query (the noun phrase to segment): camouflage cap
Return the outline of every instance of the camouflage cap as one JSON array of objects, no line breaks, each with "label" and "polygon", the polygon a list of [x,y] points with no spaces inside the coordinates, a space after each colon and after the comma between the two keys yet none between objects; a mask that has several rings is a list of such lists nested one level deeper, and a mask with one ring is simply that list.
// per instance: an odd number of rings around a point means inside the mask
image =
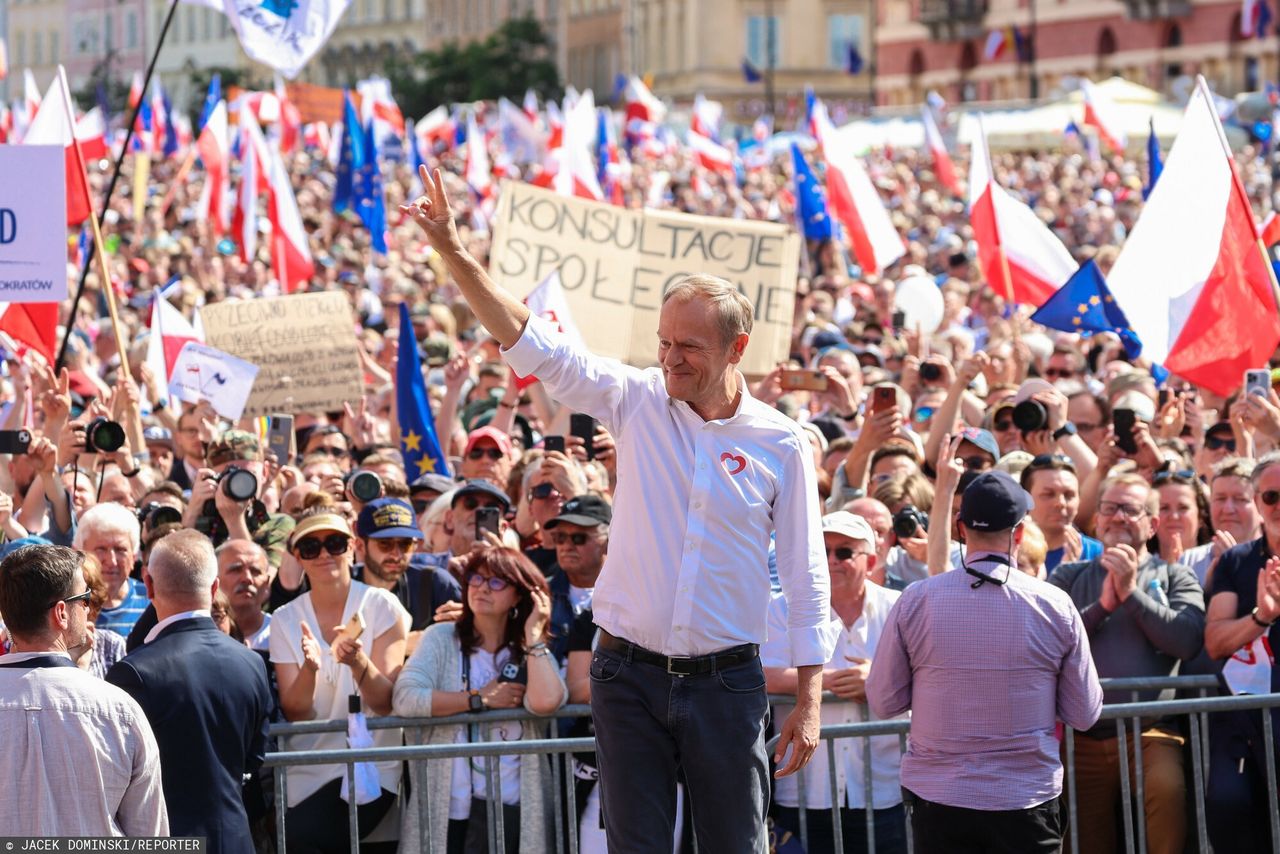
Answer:
[{"label": "camouflage cap", "polygon": [[431,367],[439,367],[444,365],[455,356],[455,349],[450,339],[437,335],[431,335],[426,338],[421,345],[421,350],[425,363]]},{"label": "camouflage cap", "polygon": [[259,440],[254,434],[241,430],[232,429],[226,432],[207,446],[205,453],[206,464],[212,467],[234,461],[259,461],[263,458]]}]

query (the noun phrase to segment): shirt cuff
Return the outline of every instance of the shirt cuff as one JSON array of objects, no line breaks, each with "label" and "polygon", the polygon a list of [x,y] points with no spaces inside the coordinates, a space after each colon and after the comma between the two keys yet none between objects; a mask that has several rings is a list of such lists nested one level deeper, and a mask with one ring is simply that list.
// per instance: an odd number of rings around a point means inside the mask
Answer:
[{"label": "shirt cuff", "polygon": [[519,338],[510,348],[500,348],[500,353],[510,366],[518,375],[526,377],[534,374],[554,349],[555,343],[551,336],[553,330],[548,322],[531,313]]},{"label": "shirt cuff", "polygon": [[835,651],[839,633],[839,626],[833,622],[818,627],[789,627],[788,634],[793,667],[800,667],[814,665],[824,665],[830,661]]}]

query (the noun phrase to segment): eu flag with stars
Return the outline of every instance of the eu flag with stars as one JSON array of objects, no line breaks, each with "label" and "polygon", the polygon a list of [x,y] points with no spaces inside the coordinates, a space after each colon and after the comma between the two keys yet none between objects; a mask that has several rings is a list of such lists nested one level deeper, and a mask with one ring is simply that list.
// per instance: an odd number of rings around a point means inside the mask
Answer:
[{"label": "eu flag with stars", "polygon": [[403,301],[400,306],[400,322],[398,355],[396,371],[396,396],[397,416],[400,428],[400,446],[407,476],[410,482],[427,473],[451,475],[437,435],[422,372],[419,352],[410,317],[408,306]]},{"label": "eu flag with stars", "polygon": [[802,225],[805,240],[823,240],[832,238],[832,228],[825,197],[821,187],[798,145],[793,142],[791,148],[794,164],[797,205],[797,213]]},{"label": "eu flag with stars", "polygon": [[336,180],[333,202],[334,212],[341,213],[351,209],[358,201],[355,197],[355,175],[365,166],[365,141],[364,134],[349,93],[344,90],[344,119],[341,125],[340,158],[335,172]]},{"label": "eu flag with stars", "polygon": [[1114,332],[1120,337],[1130,358],[1135,358],[1141,353],[1141,342],[1131,328],[1123,312],[1114,300],[1096,263],[1091,259],[1083,264],[1061,288],[1057,291],[1032,315],[1031,320],[1052,329],[1079,333]]},{"label": "eu flag with stars", "polygon": [[1148,175],[1148,181],[1142,192],[1144,201],[1148,199],[1158,180],[1163,168],[1160,144],[1155,132],[1153,119],[1149,119],[1149,135],[1147,145]]},{"label": "eu flag with stars", "polygon": [[372,249],[377,253],[386,254],[388,250],[386,239],[386,215],[383,182],[380,169],[374,123],[371,118],[365,131],[364,167],[356,170],[353,179],[354,198],[360,218],[370,233]]}]

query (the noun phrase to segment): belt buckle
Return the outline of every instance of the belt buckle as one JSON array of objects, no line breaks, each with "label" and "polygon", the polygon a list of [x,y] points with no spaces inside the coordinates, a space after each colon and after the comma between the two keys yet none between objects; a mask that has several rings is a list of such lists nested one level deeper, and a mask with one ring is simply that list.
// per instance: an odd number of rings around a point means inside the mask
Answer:
[{"label": "belt buckle", "polygon": [[666,672],[670,675],[683,677],[691,674],[685,672],[681,672],[675,668],[676,664],[680,662],[691,662],[694,658],[686,656],[667,656]]}]

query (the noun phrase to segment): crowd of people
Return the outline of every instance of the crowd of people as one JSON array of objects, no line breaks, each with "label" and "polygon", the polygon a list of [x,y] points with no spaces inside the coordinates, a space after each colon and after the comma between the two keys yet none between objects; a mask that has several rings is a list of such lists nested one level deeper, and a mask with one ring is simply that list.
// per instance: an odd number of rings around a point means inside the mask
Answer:
[{"label": "crowd of people", "polygon": [[[194,212],[201,177],[173,184],[176,161],[153,168],[145,219],[136,222],[128,189],[112,201],[106,225],[120,239],[109,260],[130,364],[122,367],[96,273],[74,314],[66,306],[67,364],[57,371],[34,355],[5,352],[3,429],[31,431],[31,444],[0,467],[1,766],[11,784],[0,789],[1,834],[207,836],[215,851],[271,850],[273,786],[262,766],[269,723],[346,719],[348,713],[434,717],[523,707],[526,721],[371,731],[374,746],[538,739],[563,704],[594,702],[597,719],[563,725],[563,734],[598,735],[600,753],[571,757],[577,802],[554,814],[550,763],[538,755],[503,756],[494,774],[469,759],[361,764],[352,793],[343,765],[298,766],[287,773],[287,850],[346,851],[348,803],[354,797],[362,848],[413,850],[425,821],[437,852],[487,851],[486,816],[500,811],[508,851],[549,851],[555,822],[576,822],[584,851],[627,850],[603,824],[662,816],[662,834],[677,847],[696,834],[705,851],[737,850],[739,805],[717,781],[751,776],[747,801],[766,799],[778,851],[796,850],[803,806],[810,852],[833,851],[836,814],[847,851],[865,850],[864,811],[872,810],[876,851],[906,851],[907,814],[941,799],[911,790],[896,736],[842,742],[809,760],[799,728],[810,689],[836,695],[821,710],[822,725],[905,715],[908,706],[868,694],[880,651],[905,630],[895,604],[928,605],[911,587],[963,567],[984,517],[954,499],[986,473],[1003,472],[1026,493],[1026,513],[1009,522],[1008,561],[1087,634],[1080,678],[1219,674],[1230,693],[1274,693],[1280,614],[1280,398],[1274,390],[1223,397],[1171,377],[1163,384],[1110,333],[1085,337],[1040,328],[981,282],[964,204],[941,187],[915,152],[874,152],[866,163],[909,250],[884,276],[862,275],[835,240],[807,245],[798,280],[790,359],[738,389],[741,408],[688,410],[728,437],[743,424],[802,437],[804,466],[750,475],[770,490],[727,521],[694,512],[728,499],[705,473],[708,434],[684,425],[688,447],[668,447],[663,422],[685,418],[635,402],[631,375],[583,390],[547,367],[573,361],[532,321],[486,320],[459,257],[486,261],[491,239],[453,151],[435,152],[459,242],[452,256],[403,166],[387,180],[390,252],[375,256],[359,219],[331,212],[334,172],[319,152],[298,151],[290,164],[317,271],[309,290],[343,290],[352,301],[366,394],[337,412],[295,412],[295,453],[279,460],[249,423],[227,423],[207,404],[171,403],[145,359],[149,305],[159,287],[187,315],[208,303],[279,293],[266,253],[247,263]],[[1035,209],[1078,258],[1107,269],[1142,206],[1139,164],[1070,151],[998,156],[996,178]],[[1215,851],[1265,851],[1270,845],[1261,714],[1237,711],[1210,717],[1206,815]],[[686,151],[633,162],[624,200],[706,215],[795,222],[785,159],[733,181],[702,170]],[[1115,851],[1121,832],[1119,771],[1137,760],[1084,694],[1055,717],[1073,726],[1080,851]],[[1150,851],[1181,852],[1188,840],[1190,745],[1184,718],[1142,721],[1146,840]],[[408,305],[450,474],[405,472],[395,411],[398,305]],[[716,679],[732,702],[695,697],[670,734],[681,748],[671,765],[642,720],[659,700],[626,666],[652,651],[713,665],[672,678]],[[763,745],[760,677],[771,694],[797,695],[793,732],[787,705],[773,710],[784,742],[773,783],[734,757],[700,747],[704,726],[738,727]],[[697,574],[695,561],[757,553],[767,557],[773,600],[756,615],[733,612],[747,600]],[[945,312],[932,333],[895,324],[895,281],[919,273],[937,280]],[[696,344],[686,327],[660,331],[662,363],[683,351],[666,384],[704,382]],[[679,780],[679,799],[597,785],[607,765]],[[661,582],[638,572],[594,598],[612,532]],[[1241,176],[1260,212],[1272,206],[1269,162],[1246,151]],[[654,640],[644,611],[669,579],[678,604],[655,619],[694,641]],[[31,734],[30,714],[60,706],[79,710],[45,736]],[[727,643],[740,621],[768,628],[758,655]],[[119,450],[97,452],[89,435],[102,418],[124,429]],[[819,508],[823,556],[797,538],[808,507]],[[344,747],[344,732],[293,736],[290,750]],[[1062,790],[1023,793],[989,810],[1046,804]],[[988,657],[978,625],[962,643],[965,657]],[[351,478],[376,474],[378,497],[360,499]],[[986,708],[1000,726],[1036,711]],[[685,483],[687,494],[640,489],[644,481]],[[248,496],[228,489],[235,471],[253,476]],[[58,668],[70,663],[98,681],[89,689]],[[573,412],[599,413],[586,431],[570,426]],[[704,285],[685,300],[730,300]],[[740,584],[764,590],[764,563]]]}]

